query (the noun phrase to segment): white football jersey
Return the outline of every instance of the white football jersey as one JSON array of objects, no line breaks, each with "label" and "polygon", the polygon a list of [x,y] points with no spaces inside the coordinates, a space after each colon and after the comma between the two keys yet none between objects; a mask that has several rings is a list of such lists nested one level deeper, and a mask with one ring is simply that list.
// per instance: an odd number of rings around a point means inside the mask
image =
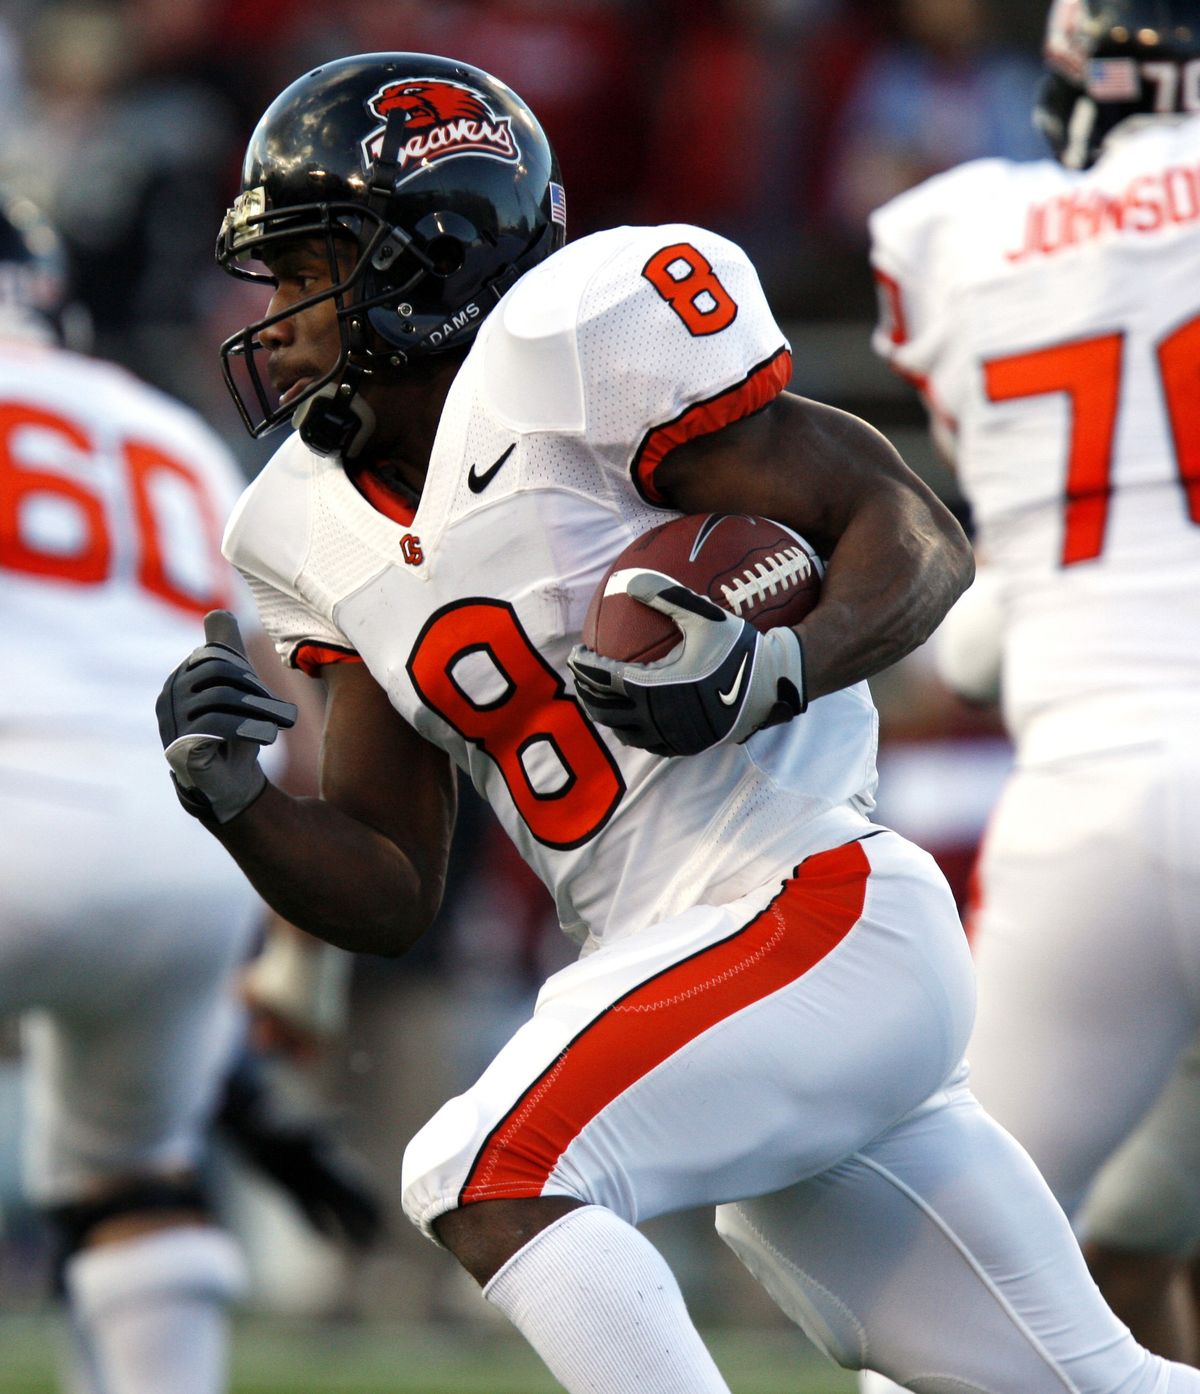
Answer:
[{"label": "white football jersey", "polygon": [[231,604],[244,587],[220,554],[221,527],[245,483],[224,446],[194,413],[118,368],[62,350],[13,341],[0,343],[0,606],[6,653],[6,674],[0,692],[4,758],[24,764],[30,749],[96,736],[108,747],[123,740],[160,755],[153,706],[165,676],[202,637],[202,617],[208,609]]},{"label": "white football jersey", "polygon": [[[962,489],[972,503],[981,553],[1002,578],[1006,633],[1003,683],[1006,716],[1015,735],[1028,734],[1032,720],[1094,697],[1196,688],[1200,675],[1200,119],[1118,132],[1095,167],[1078,173],[1051,162],[978,161],[939,176],[892,201],[872,216],[873,257],[883,310],[873,346],[925,395],[937,437],[957,462]],[[1103,738],[1104,719],[1074,728],[1081,747]]]},{"label": "white football jersey", "polygon": [[636,536],[669,517],[654,484],[655,465],[673,446],[758,410],[785,388],[791,357],[745,253],[718,236],[687,226],[612,229],[574,242],[525,275],[487,320],[451,389],[438,431],[422,499],[410,524],[396,521],[366,502],[336,460],[318,457],[292,436],[246,492],[226,532],[225,551],[252,583],[264,623],[285,658],[303,665],[341,652],[359,655],[403,716],[465,769],[555,898],[563,928],[584,945],[629,934],[703,898],[728,901],[813,852],[861,833],[875,784],[876,716],[865,684],[821,699],[795,722],[695,757],[667,760],[625,747],[592,724],[574,697],[566,661],[593,593],[610,561]]},{"label": "white football jersey", "polygon": [[117,1176],[192,1166],[203,1153],[207,1121],[241,1028],[233,977],[250,952],[263,907],[240,869],[200,824],[180,810],[162,754],[154,706],[166,675],[203,639],[203,613],[235,599],[248,610],[244,586],[220,553],[221,527],[245,483],[230,454],[194,413],[116,367],[54,348],[0,340],[0,616],[5,658],[0,703],[0,1016],[23,1014],[25,1097],[22,1168],[29,1197],[42,1206],[76,1201]]}]

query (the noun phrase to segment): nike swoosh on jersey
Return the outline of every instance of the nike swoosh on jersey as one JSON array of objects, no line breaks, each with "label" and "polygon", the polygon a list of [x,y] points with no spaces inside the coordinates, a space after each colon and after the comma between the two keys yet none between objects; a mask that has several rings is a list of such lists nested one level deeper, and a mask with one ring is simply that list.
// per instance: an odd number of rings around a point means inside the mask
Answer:
[{"label": "nike swoosh on jersey", "polygon": [[479,494],[487,487],[515,449],[515,441],[485,470],[477,473],[474,463],[470,466],[468,476],[468,486],[473,493]]},{"label": "nike swoosh on jersey", "polygon": [[727,692],[723,692],[718,689],[717,695],[719,700],[725,705],[730,706],[736,702],[741,688],[742,681],[745,671],[748,656],[744,654],[731,687]]}]

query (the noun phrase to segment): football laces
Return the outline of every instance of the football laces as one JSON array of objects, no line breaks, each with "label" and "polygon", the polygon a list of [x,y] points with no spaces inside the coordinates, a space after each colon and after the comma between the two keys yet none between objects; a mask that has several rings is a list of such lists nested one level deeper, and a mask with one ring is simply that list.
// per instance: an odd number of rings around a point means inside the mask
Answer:
[{"label": "football laces", "polygon": [[719,584],[726,606],[738,617],[743,617],[743,607],[751,612],[757,604],[793,587],[810,576],[813,570],[813,560],[803,548],[797,546],[785,548],[748,569],[732,582]]}]

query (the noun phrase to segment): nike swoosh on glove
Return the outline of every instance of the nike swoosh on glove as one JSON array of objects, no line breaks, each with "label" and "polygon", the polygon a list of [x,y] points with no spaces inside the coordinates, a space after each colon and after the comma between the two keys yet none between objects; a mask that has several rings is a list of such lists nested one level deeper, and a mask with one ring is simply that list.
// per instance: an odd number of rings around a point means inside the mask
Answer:
[{"label": "nike swoosh on glove", "polygon": [[276,698],[258,677],[246,656],[236,619],[229,611],[217,610],[205,616],[205,642],[169,675],[155,705],[160,734],[178,797],[186,810],[198,818],[227,823],[252,804],[265,787],[266,779],[257,759],[260,747],[274,742],[280,729],[291,728],[297,719],[296,705]]},{"label": "nike swoosh on glove", "polygon": [[806,709],[803,652],[799,637],[787,626],[763,632],[660,572],[631,570],[625,583],[626,594],[668,615],[682,631],[684,641],[663,658],[647,664],[612,660],[578,644],[568,658],[579,699],[594,721],[610,728],[622,743],[662,755],[691,755],[721,743],[742,743],[758,730],[791,719]]}]

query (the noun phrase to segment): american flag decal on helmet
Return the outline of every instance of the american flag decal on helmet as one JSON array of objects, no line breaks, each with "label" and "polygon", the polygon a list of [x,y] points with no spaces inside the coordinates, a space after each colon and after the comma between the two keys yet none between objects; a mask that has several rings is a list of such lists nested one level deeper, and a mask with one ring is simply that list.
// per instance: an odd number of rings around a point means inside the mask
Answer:
[{"label": "american flag decal on helmet", "polygon": [[557,223],[565,229],[566,225],[566,199],[565,190],[562,185],[552,181],[549,184],[550,208],[550,214],[552,222]]},{"label": "american flag decal on helmet", "polygon": [[1120,102],[1139,100],[1141,93],[1140,77],[1136,62],[1129,58],[1093,59],[1088,66],[1086,78],[1086,91],[1095,100]]}]

